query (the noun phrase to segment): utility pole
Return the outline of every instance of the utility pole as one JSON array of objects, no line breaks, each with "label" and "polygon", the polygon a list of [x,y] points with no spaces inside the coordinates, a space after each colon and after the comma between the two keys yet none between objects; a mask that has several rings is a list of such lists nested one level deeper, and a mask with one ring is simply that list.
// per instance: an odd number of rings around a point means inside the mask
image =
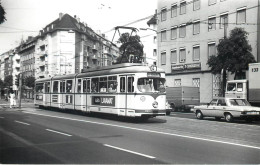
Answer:
[{"label": "utility pole", "polygon": [[19,73],[18,77],[19,75],[19,81],[18,94],[18,107],[21,108],[21,96],[22,82],[22,77],[23,77],[21,73]]},{"label": "utility pole", "polygon": [[[226,79],[227,75],[226,70],[224,67],[221,71],[222,82],[221,86],[222,84],[222,96],[225,97],[225,91],[226,83]],[[223,18],[224,32],[224,39],[228,38],[227,37],[227,17],[225,17]]]}]

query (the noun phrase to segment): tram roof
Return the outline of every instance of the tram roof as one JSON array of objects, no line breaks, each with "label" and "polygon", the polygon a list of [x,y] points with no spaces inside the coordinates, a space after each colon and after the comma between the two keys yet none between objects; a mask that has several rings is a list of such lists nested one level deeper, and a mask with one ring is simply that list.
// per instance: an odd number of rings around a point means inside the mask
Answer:
[{"label": "tram roof", "polygon": [[[144,72],[154,72],[156,71],[151,71],[151,69],[149,66],[138,63],[121,63],[123,64],[118,64],[109,66],[92,68],[85,70],[84,73],[75,74],[65,75],[58,75],[53,77],[38,79],[37,82],[42,82],[51,80],[68,79],[72,79],[76,77],[80,78],[83,77],[97,76],[102,75],[119,74],[137,73]],[[164,73],[164,70],[159,68],[157,68],[156,72],[163,73]]]}]

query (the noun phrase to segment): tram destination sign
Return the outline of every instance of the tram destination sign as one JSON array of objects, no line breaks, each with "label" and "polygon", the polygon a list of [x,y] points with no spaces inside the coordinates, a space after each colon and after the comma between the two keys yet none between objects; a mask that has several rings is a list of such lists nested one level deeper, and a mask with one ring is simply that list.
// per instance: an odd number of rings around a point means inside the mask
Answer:
[{"label": "tram destination sign", "polygon": [[107,106],[115,106],[115,96],[93,96],[92,99],[92,105],[96,105]]}]

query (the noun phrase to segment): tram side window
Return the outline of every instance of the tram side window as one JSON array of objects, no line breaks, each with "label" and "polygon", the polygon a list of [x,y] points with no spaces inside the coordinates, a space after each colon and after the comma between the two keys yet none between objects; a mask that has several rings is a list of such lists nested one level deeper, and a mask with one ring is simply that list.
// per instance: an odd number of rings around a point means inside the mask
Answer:
[{"label": "tram side window", "polygon": [[83,93],[86,93],[87,91],[87,86],[86,88],[87,84],[87,80],[85,78],[83,81]]},{"label": "tram side window", "polygon": [[133,81],[134,83],[134,77],[128,77],[128,92],[134,92],[134,86]]},{"label": "tram side window", "polygon": [[65,81],[61,81],[60,84],[60,93],[64,93],[65,91]]},{"label": "tram side window", "polygon": [[53,86],[53,93],[58,93],[58,84],[59,82],[58,81],[54,81]]},{"label": "tram side window", "polygon": [[66,83],[66,93],[72,93],[72,80],[67,80]]},{"label": "tram side window", "polygon": [[117,90],[117,76],[112,76],[108,77],[108,92],[116,92]]},{"label": "tram side window", "polygon": [[99,79],[97,78],[92,78],[91,81],[91,92],[98,92],[98,85]]},{"label": "tram side window", "polygon": [[80,93],[81,93],[81,79],[78,79],[77,86],[77,92]]},{"label": "tram side window", "polygon": [[39,93],[43,93],[43,83],[39,83],[41,84],[36,84],[36,92]]},{"label": "tram side window", "polygon": [[102,92],[107,92],[107,77],[100,77],[99,86],[100,87],[99,91]]},{"label": "tram side window", "polygon": [[125,77],[121,77],[120,80],[120,92],[125,92],[126,91],[125,88],[126,87],[125,84]]},{"label": "tram side window", "polygon": [[90,88],[91,90],[90,83],[90,79],[88,79],[87,82],[87,87],[86,85],[87,89],[87,92],[90,93]]},{"label": "tram side window", "polygon": [[45,85],[45,93],[49,93],[50,91],[50,82],[46,82]]}]

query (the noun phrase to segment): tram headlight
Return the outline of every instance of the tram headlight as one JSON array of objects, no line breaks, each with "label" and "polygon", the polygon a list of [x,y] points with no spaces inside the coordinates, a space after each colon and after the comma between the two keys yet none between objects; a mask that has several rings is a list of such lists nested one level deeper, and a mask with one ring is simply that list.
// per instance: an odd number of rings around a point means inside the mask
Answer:
[{"label": "tram headlight", "polygon": [[147,99],[145,98],[147,97],[143,96],[139,98],[141,99],[140,100],[143,102]]},{"label": "tram headlight", "polygon": [[156,101],[155,100],[152,104],[152,105],[154,108],[158,108],[158,102]]}]

